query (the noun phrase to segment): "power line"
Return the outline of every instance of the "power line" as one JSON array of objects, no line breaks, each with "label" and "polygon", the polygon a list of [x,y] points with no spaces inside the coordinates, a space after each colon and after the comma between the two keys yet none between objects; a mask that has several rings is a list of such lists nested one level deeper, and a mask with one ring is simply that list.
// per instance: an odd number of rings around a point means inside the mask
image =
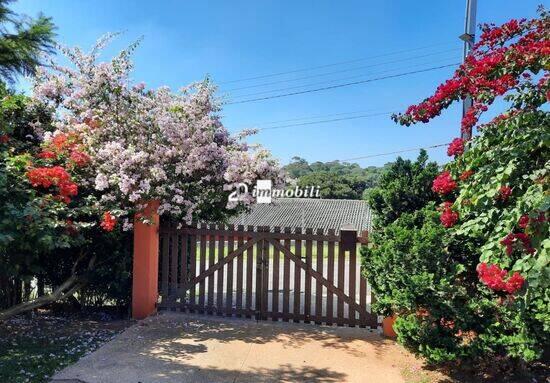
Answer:
[{"label": "power line", "polygon": [[341,84],[330,86],[307,90],[288,93],[245,100],[226,103],[225,105],[229,105],[246,103],[266,100],[290,96],[309,93],[333,89],[366,83],[387,79],[401,77],[414,74],[426,72],[449,67],[459,65],[458,63],[451,64],[433,67],[420,70],[413,71],[401,73],[397,74],[359,81]]},{"label": "power line", "polygon": [[340,78],[318,82],[298,85],[294,86],[268,90],[251,93],[244,94],[234,96],[238,99],[277,92],[289,91],[294,89],[298,89],[312,86],[316,86],[325,85],[337,82],[350,80],[352,79],[363,78],[367,75],[379,75],[393,72],[398,70],[402,70],[420,67],[430,64],[432,65],[442,63],[448,64],[450,60],[455,61],[455,57],[450,57],[443,60],[424,62],[413,65],[408,65],[405,67],[393,68],[379,71]]},{"label": "power line", "polygon": [[[375,109],[369,109],[353,111],[326,114],[309,116],[296,117],[288,119],[279,120],[260,123],[254,124],[248,124],[240,129],[248,129],[260,126],[270,125],[290,122],[315,119],[339,116],[362,113],[377,112],[381,111],[380,107]],[[396,106],[394,109],[399,110],[403,109],[407,107],[407,105]]]},{"label": "power line", "polygon": [[453,48],[440,51],[409,57],[367,65],[351,68],[317,74],[313,75],[305,76],[289,79],[280,80],[274,81],[234,88],[227,89],[224,91],[228,92],[261,87],[283,83],[298,81],[306,79],[328,76],[335,74],[355,71],[378,66],[396,63],[428,57],[461,50],[461,48]]},{"label": "power line", "polygon": [[317,121],[307,122],[295,124],[290,124],[271,127],[259,128],[258,131],[277,129],[302,126],[319,124],[333,122],[357,119],[371,117],[386,115],[389,115],[395,112],[385,112],[356,116],[348,117],[333,119]]},{"label": "power line", "polygon": [[316,66],[309,67],[286,71],[266,74],[238,79],[226,81],[219,82],[218,84],[226,84],[246,81],[250,81],[259,79],[279,76],[287,74],[296,73],[340,65],[363,61],[375,58],[384,57],[407,52],[411,52],[429,48],[443,45],[450,44],[448,42],[442,43],[433,44],[415,48],[400,50],[378,55],[356,59],[333,63]]},{"label": "power line", "polygon": [[402,153],[419,150],[424,149],[424,150],[447,146],[450,144],[448,143],[444,143],[442,144],[438,144],[430,146],[428,146],[413,148],[406,149],[390,152],[381,153],[375,154],[356,157],[345,159],[339,160],[337,161],[343,162],[352,161],[382,156]]}]

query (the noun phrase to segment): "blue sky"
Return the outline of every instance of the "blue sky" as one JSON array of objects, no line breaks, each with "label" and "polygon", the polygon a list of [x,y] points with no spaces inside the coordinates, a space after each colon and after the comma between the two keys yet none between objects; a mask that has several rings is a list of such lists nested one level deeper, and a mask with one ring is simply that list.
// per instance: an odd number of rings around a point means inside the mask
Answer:
[{"label": "blue sky", "polygon": [[[89,48],[97,38],[106,32],[125,31],[105,53],[107,57],[143,35],[144,40],[135,54],[134,81],[144,81],[149,88],[167,85],[175,89],[210,75],[228,102],[317,88],[343,83],[370,79],[460,62],[461,44],[457,37],[463,33],[465,0],[381,1],[285,1],[129,1],[20,0],[13,6],[15,11],[35,15],[40,11],[53,18],[58,28],[58,40],[64,44]],[[249,140],[263,144],[284,164],[296,155],[311,161],[339,160],[448,142],[459,134],[460,108],[458,104],[429,124],[401,128],[382,113],[399,110],[428,96],[437,85],[453,73],[452,67],[335,89],[255,102],[225,105],[222,112],[223,121],[231,132],[250,127],[263,128],[369,115],[375,116],[276,129],[264,130]],[[541,0],[481,0],[478,6],[477,22],[503,23],[510,18],[533,17]],[[355,161],[364,166],[381,165],[394,159],[395,154]],[[444,148],[429,150],[432,157],[441,162],[447,160]],[[416,151],[402,154],[406,158],[416,157]],[[263,78],[241,81],[252,77]]]}]

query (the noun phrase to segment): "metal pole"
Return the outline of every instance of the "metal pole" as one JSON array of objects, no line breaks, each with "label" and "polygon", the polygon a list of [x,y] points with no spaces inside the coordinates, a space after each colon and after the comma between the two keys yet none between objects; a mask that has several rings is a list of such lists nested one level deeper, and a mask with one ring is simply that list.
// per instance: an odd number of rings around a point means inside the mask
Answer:
[{"label": "metal pole", "polygon": [[[459,37],[464,41],[463,56],[463,63],[468,55],[473,48],[475,40],[476,17],[477,5],[477,0],[467,0],[466,4],[465,25],[465,33]],[[472,100],[470,96],[467,96],[463,101],[463,111],[462,116],[464,117],[469,109],[472,107]],[[469,132],[462,132],[461,136],[465,141],[471,138]]]}]

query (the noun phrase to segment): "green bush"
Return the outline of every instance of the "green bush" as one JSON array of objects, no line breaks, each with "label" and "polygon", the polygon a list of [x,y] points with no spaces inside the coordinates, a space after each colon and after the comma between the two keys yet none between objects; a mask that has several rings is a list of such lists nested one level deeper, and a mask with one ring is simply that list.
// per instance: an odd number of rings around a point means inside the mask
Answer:
[{"label": "green bush", "polygon": [[[374,210],[382,216],[376,223],[369,248],[363,248],[364,268],[379,300],[377,308],[386,315],[393,313],[398,315],[395,326],[399,342],[436,364],[456,360],[531,362],[543,359],[550,343],[550,231],[548,210],[550,206],[550,113],[545,105],[550,101],[550,57],[543,53],[550,28],[550,15],[543,8],[537,20],[512,20],[500,27],[485,26],[479,42],[464,64],[430,97],[394,118],[403,125],[427,121],[437,116],[453,102],[468,96],[473,97],[473,106],[462,119],[462,132],[469,137],[481,117],[499,96],[508,102],[508,110],[486,123],[477,126],[477,135],[467,139],[457,138],[449,145],[448,154],[455,157],[433,181],[432,188],[444,202],[438,206],[432,203],[412,213],[405,205],[393,210],[385,203]],[[392,192],[391,184],[383,184]]]}]

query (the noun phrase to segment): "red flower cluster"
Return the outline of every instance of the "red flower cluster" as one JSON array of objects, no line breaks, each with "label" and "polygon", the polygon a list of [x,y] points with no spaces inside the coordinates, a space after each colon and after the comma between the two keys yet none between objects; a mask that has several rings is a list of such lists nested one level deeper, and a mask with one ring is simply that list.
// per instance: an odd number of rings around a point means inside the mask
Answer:
[{"label": "red flower cluster", "polygon": [[442,194],[447,194],[453,191],[457,186],[456,182],[453,180],[449,171],[444,171],[437,176],[434,180],[432,186],[432,190],[437,193]]},{"label": "red flower cluster", "polygon": [[51,141],[51,146],[52,144],[54,150],[58,152],[62,152],[64,151],[73,149],[76,144],[76,137],[73,133],[73,135],[69,135],[62,133],[60,134],[56,134]]},{"label": "red flower cluster", "polygon": [[79,167],[84,166],[90,161],[90,157],[86,154],[77,150],[73,150],[70,155],[70,159],[72,163]]},{"label": "red flower cluster", "polygon": [[506,202],[512,193],[512,189],[510,187],[506,186],[501,186],[501,188],[499,190],[499,199],[500,199],[505,202],[505,200]]},{"label": "red flower cluster", "polygon": [[530,20],[512,20],[499,27],[492,25],[484,25],[482,37],[465,61],[456,71],[453,77],[438,87],[432,96],[417,105],[410,106],[403,115],[395,115],[391,118],[406,126],[416,122],[426,122],[438,115],[453,102],[468,96],[473,97],[473,105],[464,116],[461,123],[463,132],[471,134],[473,128],[478,122],[480,116],[494,101],[497,96],[501,96],[519,84],[516,76],[530,70],[537,72],[539,67],[544,66],[544,58],[550,55],[550,41],[547,37],[547,22],[537,19]]},{"label": "red flower cluster", "polygon": [[440,216],[440,221],[443,225],[444,227],[449,228],[455,225],[459,218],[459,216],[457,212],[453,211],[451,207],[452,207],[453,203],[449,201],[445,202],[442,210],[442,214]]},{"label": "red flower cluster", "polygon": [[461,138],[455,138],[450,144],[447,150],[447,155],[450,156],[457,156],[463,154],[464,150],[464,140]]},{"label": "red flower cluster", "polygon": [[526,19],[517,20],[513,19],[499,27],[497,27],[491,24],[486,24],[482,25],[482,33],[480,37],[480,41],[476,44],[476,48],[484,45],[489,46],[493,46],[502,41],[513,37],[521,31],[525,27]]},{"label": "red flower cluster", "polygon": [[514,272],[513,275],[506,279],[509,272],[494,264],[488,266],[487,263],[480,263],[477,268],[477,271],[480,281],[493,290],[507,292],[508,294],[512,294],[520,290],[526,280],[517,272]]},{"label": "red flower cluster", "polygon": [[523,229],[527,228],[527,227],[529,223],[529,216],[527,215],[522,215],[518,221],[518,226]]},{"label": "red flower cluster", "polygon": [[506,247],[506,251],[507,255],[511,255],[514,249],[514,244],[521,243],[524,250],[531,254],[535,253],[535,249],[531,245],[531,241],[529,237],[526,233],[510,233],[499,242]]},{"label": "red flower cluster", "polygon": [[0,144],[3,144],[8,142],[9,140],[9,136],[7,134],[4,134],[0,135]]},{"label": "red flower cluster", "polygon": [[103,214],[103,215],[101,223],[100,222],[100,227],[104,230],[109,232],[113,230],[116,224],[116,218],[108,211]]},{"label": "red flower cluster", "polygon": [[26,175],[29,181],[33,187],[38,187],[49,188],[56,185],[59,193],[58,198],[66,203],[71,201],[70,197],[74,196],[78,194],[78,186],[72,181],[70,176],[65,169],[59,166],[52,167],[42,167],[29,170]]},{"label": "red flower cluster", "polygon": [[51,151],[47,150],[43,150],[41,153],[37,154],[37,157],[43,159],[57,159],[57,154]]}]

